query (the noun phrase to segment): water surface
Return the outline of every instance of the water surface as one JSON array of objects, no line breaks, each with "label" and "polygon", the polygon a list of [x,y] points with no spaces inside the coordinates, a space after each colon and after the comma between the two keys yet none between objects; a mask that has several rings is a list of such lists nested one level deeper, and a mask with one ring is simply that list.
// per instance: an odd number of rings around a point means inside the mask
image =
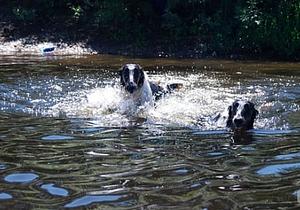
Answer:
[{"label": "water surface", "polygon": [[[48,209],[76,208],[165,209],[171,208],[184,209],[278,209],[287,208],[296,209],[300,207],[300,157],[299,153],[300,127],[300,63],[258,62],[254,61],[240,62],[220,60],[129,59],[125,57],[105,56],[61,57],[23,56],[0,56],[0,187],[0,206],[7,209],[13,208],[18,209],[43,208]],[[179,82],[183,84],[183,88],[157,102],[155,107],[141,110],[132,109],[132,104],[123,99],[118,76],[120,65],[131,62],[142,64],[150,79],[164,85],[171,82]],[[211,119],[219,112],[223,112],[232,101],[238,98],[250,100],[256,104],[259,114],[252,131],[241,135],[236,135],[229,131],[221,124],[214,123]]]}]

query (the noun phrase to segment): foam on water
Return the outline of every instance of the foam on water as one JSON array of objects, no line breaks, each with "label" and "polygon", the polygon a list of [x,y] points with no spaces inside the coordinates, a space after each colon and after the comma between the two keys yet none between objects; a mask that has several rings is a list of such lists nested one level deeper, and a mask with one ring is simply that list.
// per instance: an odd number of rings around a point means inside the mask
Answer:
[{"label": "foam on water", "polygon": [[84,74],[80,76],[76,73],[61,76],[31,77],[18,82],[14,81],[6,84],[0,84],[0,109],[3,111],[28,113],[40,116],[61,117],[84,119],[88,119],[89,126],[106,127],[114,126],[119,127],[140,124],[146,125],[181,126],[195,128],[203,130],[211,130],[224,129],[226,121],[215,123],[212,119],[219,113],[226,112],[227,107],[236,99],[245,99],[254,102],[259,112],[259,116],[254,125],[257,129],[285,130],[290,128],[287,118],[289,114],[300,110],[299,105],[295,102],[297,98],[297,83],[288,78],[256,78],[256,81],[230,81],[231,77],[222,72],[210,72],[202,71],[193,73],[172,72],[168,73],[149,74],[149,80],[159,82],[162,86],[174,82],[183,84],[183,88],[167,96],[156,102],[155,107],[137,107],[132,101],[124,99],[124,95],[118,81],[118,75],[110,72],[109,74],[102,73],[89,75]]},{"label": "foam on water", "polygon": [[82,91],[77,91],[74,98],[74,93],[68,95],[62,100],[49,109],[48,114],[55,116],[64,115],[68,117],[87,118],[92,118],[93,125],[102,126],[128,126],[136,123],[137,119],[145,119],[141,121],[150,124],[161,124],[167,126],[179,126],[194,127],[205,130],[225,129],[225,121],[217,124],[212,120],[214,116],[221,112],[225,113],[228,106],[236,99],[246,99],[254,102],[260,114],[255,124],[255,128],[262,129],[288,129],[288,124],[282,116],[274,113],[279,110],[282,112],[291,111],[291,107],[295,111],[299,110],[299,106],[295,104],[288,104],[281,100],[265,103],[270,96],[269,89],[258,85],[258,86],[243,87],[239,85],[232,87],[221,83],[227,82],[219,79],[202,74],[191,74],[182,76],[157,75],[150,77],[151,80],[160,81],[161,85],[173,82],[182,82],[184,87],[180,90],[157,101],[155,107],[137,107],[132,101],[124,100],[122,91],[120,86],[107,85],[103,87]]}]

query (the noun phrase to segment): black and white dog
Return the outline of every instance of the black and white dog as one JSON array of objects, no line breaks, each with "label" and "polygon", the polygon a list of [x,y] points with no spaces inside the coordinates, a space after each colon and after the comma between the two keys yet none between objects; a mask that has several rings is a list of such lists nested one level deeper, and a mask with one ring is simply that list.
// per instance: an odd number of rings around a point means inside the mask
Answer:
[{"label": "black and white dog", "polygon": [[249,101],[241,100],[235,100],[228,108],[228,118],[226,124],[226,126],[233,129],[242,128],[248,130],[253,128],[254,121],[257,115],[258,115],[258,111],[255,108],[253,103]]},{"label": "black and white dog", "polygon": [[222,118],[226,118],[226,127],[231,128],[229,129],[235,130],[239,129],[248,130],[253,129],[253,128],[254,121],[259,112],[255,109],[255,105],[252,102],[244,100],[235,100],[228,108],[227,113],[224,115],[220,114],[219,113],[215,119],[217,121],[222,120]]},{"label": "black and white dog", "polygon": [[137,64],[125,64],[120,71],[120,77],[121,85],[127,93],[127,97],[133,100],[137,106],[142,106],[147,105],[154,106],[154,101],[160,98],[164,95],[171,92],[176,89],[180,88],[183,84],[176,83],[170,84],[165,88],[159,85],[149,81],[147,74],[143,70],[141,66]]}]

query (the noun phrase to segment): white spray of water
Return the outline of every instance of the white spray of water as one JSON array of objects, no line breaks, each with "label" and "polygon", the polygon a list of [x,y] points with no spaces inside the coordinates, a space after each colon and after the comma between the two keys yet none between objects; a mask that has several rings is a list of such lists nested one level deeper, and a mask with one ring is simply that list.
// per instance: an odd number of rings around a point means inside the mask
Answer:
[{"label": "white spray of water", "polygon": [[[85,118],[92,119],[93,123],[99,126],[114,126],[119,127],[131,125],[142,119],[149,124],[158,124],[166,126],[177,126],[196,127],[205,130],[224,129],[225,125],[225,121],[216,123],[211,120],[220,112],[226,114],[227,107],[236,99],[244,99],[253,101],[257,103],[257,109],[264,114],[263,107],[263,102],[267,96],[266,90],[260,86],[247,88],[246,91],[240,92],[238,87],[225,87],[220,84],[220,80],[213,78],[207,78],[201,74],[191,74],[188,76],[178,76],[174,77],[166,76],[160,76],[160,84],[163,85],[168,83],[177,82],[183,83],[183,88],[157,101],[154,107],[138,107],[131,100],[125,100],[120,86],[107,85],[104,87],[81,91],[70,94],[50,109],[48,113],[53,116],[64,115],[68,117]],[[275,128],[274,123],[280,119],[259,117],[255,125],[256,128]],[[158,79],[152,76],[152,80]]]}]

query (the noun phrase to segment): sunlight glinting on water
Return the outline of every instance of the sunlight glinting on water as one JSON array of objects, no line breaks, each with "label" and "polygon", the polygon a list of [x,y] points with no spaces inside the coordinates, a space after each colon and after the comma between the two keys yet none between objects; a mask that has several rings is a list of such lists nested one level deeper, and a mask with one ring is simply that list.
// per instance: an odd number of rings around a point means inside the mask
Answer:
[{"label": "sunlight glinting on water", "polygon": [[[183,88],[171,94],[156,102],[155,107],[139,108],[132,101],[123,99],[124,94],[119,84],[107,83],[102,87],[95,88],[71,92],[65,97],[59,99],[58,102],[47,111],[47,115],[54,116],[62,116],[82,118],[93,118],[93,122],[94,126],[126,126],[131,125],[131,121],[135,121],[139,118],[145,119],[148,124],[160,124],[172,126],[181,126],[194,127],[205,130],[220,129],[225,129],[225,122],[216,124],[211,119],[221,112],[226,112],[228,106],[236,99],[245,99],[255,102],[260,114],[255,125],[256,128],[279,129],[288,129],[288,124],[279,117],[273,116],[268,116],[274,111],[273,107],[280,109],[287,110],[292,107],[285,104],[280,100],[265,103],[270,96],[268,93],[268,87],[264,87],[260,85],[243,87],[239,84],[233,87],[224,85],[227,79],[222,80],[214,77],[209,77],[204,74],[189,74],[188,76],[150,75],[151,81],[157,81],[162,85],[174,82],[178,82],[183,84]],[[299,110],[298,106],[294,104],[294,110]]]},{"label": "sunlight glinting on water", "polygon": [[[179,66],[172,66],[162,63],[162,68],[140,62],[148,72],[150,81],[157,82],[162,86],[172,83],[183,83],[182,88],[157,101],[154,107],[140,107],[124,96],[115,62],[117,59],[101,65],[95,64],[93,58],[86,64],[80,64],[81,60],[72,60],[66,68],[59,63],[54,64],[34,62],[29,65],[23,64],[10,65],[1,69],[0,86],[0,140],[2,147],[0,167],[3,188],[0,194],[1,207],[7,209],[18,208],[24,209],[37,208],[50,209],[73,208],[91,208],[108,209],[116,207],[129,209],[146,208],[237,209],[256,209],[299,208],[299,180],[300,160],[299,145],[300,89],[298,76],[294,78],[282,71],[278,72],[277,68],[267,73],[262,69],[240,69],[240,63],[234,63],[239,70],[182,66],[182,59]],[[228,107],[236,99],[252,100],[259,114],[254,124],[254,129],[246,132],[233,132],[225,127]],[[213,118],[221,112],[221,119],[216,122]],[[217,60],[215,66],[223,65]],[[104,59],[100,55],[97,60]]]},{"label": "sunlight glinting on water", "polygon": [[92,120],[92,125],[96,127],[119,127],[138,124],[146,122],[147,125],[182,126],[204,130],[225,129],[225,121],[216,123],[211,120],[219,113],[226,113],[227,107],[236,99],[245,99],[254,102],[259,113],[254,126],[256,129],[285,130],[290,128],[287,117],[291,112],[296,112],[300,110],[299,104],[292,101],[299,93],[293,78],[273,77],[269,78],[257,77],[255,83],[242,78],[237,79],[223,72],[213,72],[201,71],[190,73],[181,72],[153,73],[148,73],[150,81],[158,82],[162,86],[172,83],[183,83],[182,88],[156,102],[155,107],[137,107],[132,101],[123,99],[124,94],[120,87],[118,75],[106,70],[97,74],[84,75],[72,72],[65,75],[46,77],[40,77],[33,75],[17,85],[10,83],[0,86],[1,90],[0,109],[4,111],[9,111],[27,113],[39,116],[78,118],[88,118]]}]

